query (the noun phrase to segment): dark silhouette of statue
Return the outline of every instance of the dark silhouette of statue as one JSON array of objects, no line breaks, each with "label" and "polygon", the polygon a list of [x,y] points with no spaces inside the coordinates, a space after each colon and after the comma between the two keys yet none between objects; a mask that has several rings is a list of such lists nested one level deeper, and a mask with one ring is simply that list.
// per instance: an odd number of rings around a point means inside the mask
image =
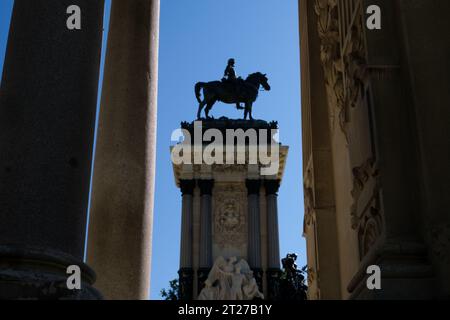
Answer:
[{"label": "dark silhouette of statue", "polygon": [[[268,79],[265,74],[258,72],[251,74],[244,80],[241,78],[237,78],[234,68],[235,64],[235,59],[230,59],[224,73],[225,77],[222,81],[204,82],[200,82],[195,85],[195,94],[199,104],[197,118],[200,119],[202,110],[206,105],[205,112],[206,119],[210,119],[209,113],[215,103],[219,101],[229,104],[235,104],[238,109],[244,109],[240,106],[240,102],[245,104],[244,119],[246,120],[249,115],[249,120],[253,120],[252,111],[252,107],[257,98],[261,85],[265,90],[270,91],[271,87],[268,83]],[[203,101],[201,98],[201,92],[203,88]]]},{"label": "dark silhouette of statue", "polygon": [[299,270],[297,264],[296,265],[297,256],[294,252],[282,259],[283,273],[280,279],[280,296],[281,300],[286,301],[298,301],[307,300],[307,289],[306,280],[304,275],[307,271],[307,266]]},{"label": "dark silhouette of statue", "polygon": [[[235,92],[236,96],[240,96],[240,88],[244,85],[244,81],[241,77],[237,77],[235,69],[235,59],[229,59],[228,62],[227,66],[224,72],[224,77],[221,82],[228,83],[234,87]],[[241,110],[245,108],[241,107],[240,102],[236,102],[236,109]]]},{"label": "dark silhouette of statue", "polygon": [[235,59],[229,59],[228,62],[227,66],[225,70],[224,75],[225,79],[230,80],[228,81],[233,81],[237,79],[236,73],[234,68],[235,66]]}]

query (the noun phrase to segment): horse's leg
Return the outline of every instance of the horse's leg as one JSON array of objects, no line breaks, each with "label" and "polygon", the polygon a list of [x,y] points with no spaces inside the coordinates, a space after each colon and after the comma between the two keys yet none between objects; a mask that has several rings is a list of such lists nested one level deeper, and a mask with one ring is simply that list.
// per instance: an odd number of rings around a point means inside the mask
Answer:
[{"label": "horse's leg", "polygon": [[249,118],[250,120],[254,120],[252,114],[252,103],[249,103],[247,107],[248,109],[249,114]]},{"label": "horse's leg", "polygon": [[199,105],[197,116],[197,119],[200,119],[201,117],[201,112],[204,107],[206,104],[205,100],[204,102],[203,100]]},{"label": "horse's leg", "polygon": [[207,119],[211,119],[211,117],[209,117],[209,112],[212,108],[215,103],[215,101],[211,102],[209,102],[206,107],[205,110],[206,117]]},{"label": "horse's leg", "polygon": [[247,120],[247,116],[249,116],[249,120],[253,120],[251,113],[251,110],[252,104],[248,102],[245,105],[245,111],[244,120]]}]

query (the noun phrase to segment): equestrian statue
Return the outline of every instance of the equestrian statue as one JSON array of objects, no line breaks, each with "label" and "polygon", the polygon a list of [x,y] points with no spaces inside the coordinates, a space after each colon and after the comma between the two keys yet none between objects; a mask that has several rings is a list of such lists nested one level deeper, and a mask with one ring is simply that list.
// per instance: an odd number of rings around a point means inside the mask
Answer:
[{"label": "equestrian statue", "polygon": [[[267,91],[271,90],[266,74],[258,72],[249,75],[245,80],[237,77],[234,69],[235,65],[235,59],[229,59],[222,81],[204,82],[200,82],[195,85],[195,94],[199,104],[197,118],[200,119],[203,108],[205,108],[205,115],[206,119],[211,119],[209,113],[215,103],[219,101],[228,104],[234,104],[238,110],[244,109],[244,120],[247,120],[247,116],[251,120],[253,120],[252,111],[252,107],[257,98],[261,86]],[[203,89],[203,101],[201,98],[201,92]],[[244,103],[245,108],[241,107],[240,103]]]}]

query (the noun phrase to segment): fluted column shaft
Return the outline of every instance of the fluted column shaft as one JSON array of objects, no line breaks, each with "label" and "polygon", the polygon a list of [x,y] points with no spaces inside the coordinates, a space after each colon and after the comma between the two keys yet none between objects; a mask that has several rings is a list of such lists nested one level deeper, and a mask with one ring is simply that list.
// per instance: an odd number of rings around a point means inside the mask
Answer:
[{"label": "fluted column shaft", "polygon": [[[88,201],[102,36],[104,0],[15,0],[0,92],[0,299],[31,298],[71,298],[75,296],[89,298],[84,289],[79,292],[68,292],[65,286],[67,277],[66,266],[74,264],[82,266],[82,276],[93,278],[93,274],[83,264],[86,222]],[[66,9],[72,5],[78,5],[82,12],[82,30],[68,30]]]},{"label": "fluted column shaft", "polygon": [[214,181],[212,180],[199,180],[198,183],[200,188],[201,194],[201,202],[200,225],[200,248],[199,267],[202,269],[207,269],[211,268],[213,264],[212,257],[212,192]]},{"label": "fluted column shaft", "polygon": [[278,220],[278,195],[277,195],[280,184],[279,180],[266,180],[265,183],[266,195],[267,207],[268,245],[268,267],[271,269],[280,269],[279,237]]},{"label": "fluted column shaft", "polygon": [[151,255],[155,168],[158,62],[159,8],[159,0],[112,0],[109,34],[105,68],[94,172],[88,246],[88,261],[99,273],[97,285],[107,299],[147,299],[150,285]]},{"label": "fluted column shaft", "polygon": [[261,184],[260,180],[247,180],[246,184],[248,193],[248,263],[252,269],[259,269],[262,267],[261,254],[261,249],[260,206],[260,188]]}]

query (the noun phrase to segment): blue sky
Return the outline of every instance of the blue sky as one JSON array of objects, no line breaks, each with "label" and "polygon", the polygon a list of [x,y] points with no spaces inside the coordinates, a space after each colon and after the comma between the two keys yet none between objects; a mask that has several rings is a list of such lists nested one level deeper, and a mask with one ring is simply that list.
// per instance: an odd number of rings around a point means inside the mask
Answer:
[{"label": "blue sky", "polygon": [[[297,0],[197,0],[193,1],[179,0],[161,0],[161,12],[157,163],[151,294],[151,299],[159,299],[159,291],[168,285],[169,281],[176,278],[179,263],[181,195],[174,182],[169,150],[171,134],[179,125],[181,121],[193,121],[196,114],[197,104],[194,94],[194,84],[199,81],[209,81],[221,78],[228,58],[236,58],[236,72],[243,77],[256,71],[267,73],[272,92],[262,92],[253,109],[254,118],[279,121],[281,142],[290,147],[284,179],[279,195],[280,251],[282,255],[291,252],[301,253],[299,265],[306,264],[304,240],[301,236],[302,232],[303,211],[301,142],[300,85],[298,18]],[[13,0],[0,0],[0,71],[2,67],[12,4]],[[243,114],[232,106],[218,103],[211,112],[214,117],[226,116],[239,119]],[[110,1],[106,3],[108,11]]]}]

